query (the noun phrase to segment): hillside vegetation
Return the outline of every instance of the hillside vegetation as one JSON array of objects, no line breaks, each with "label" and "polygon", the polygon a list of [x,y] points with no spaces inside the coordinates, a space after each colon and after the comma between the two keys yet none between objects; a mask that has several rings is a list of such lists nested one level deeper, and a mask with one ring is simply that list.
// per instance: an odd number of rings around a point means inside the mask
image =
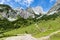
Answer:
[{"label": "hillside vegetation", "polygon": [[35,37],[40,37],[48,35],[53,32],[59,30],[60,30],[60,12],[52,15],[48,15],[50,16],[45,15],[41,18],[37,20],[38,19],[33,18],[35,19],[26,19],[20,18],[17,20],[13,22],[10,22],[6,20],[8,19],[0,20],[0,37],[2,37],[15,36],[21,34],[31,34]]},{"label": "hillside vegetation", "polygon": [[[19,13],[16,12],[16,10],[14,10],[10,7],[8,5],[0,5],[0,7],[3,7],[2,9],[0,9],[0,38],[10,37],[10,36],[17,36],[17,35],[21,35],[21,34],[31,34],[33,36],[37,38],[43,37],[43,36],[46,36],[49,35],[50,33],[57,31],[57,30],[60,30],[60,11],[59,11],[60,9],[56,11],[56,13],[52,14],[52,15],[48,15],[48,14],[39,14],[39,15],[35,14],[34,10],[31,9],[28,9],[27,11],[22,10],[22,12],[23,14],[20,13],[21,10],[19,10]],[[59,36],[60,37],[60,33],[57,34],[52,36],[51,36],[51,40],[57,40],[57,39],[60,40]],[[13,18],[17,18],[17,20],[14,21],[14,20],[13,21],[9,21],[10,19],[7,18],[10,18],[13,19]],[[35,16],[34,18],[31,18],[31,16]],[[26,15],[30,15],[26,17]],[[29,14],[29,12],[30,12],[31,14]],[[20,15],[17,15],[17,14],[20,14]],[[44,15],[41,17],[41,15]],[[24,18],[27,18],[27,19],[24,19]],[[11,14],[10,16],[9,14]],[[40,17],[39,19],[38,17]],[[29,12],[26,12],[29,11]],[[5,12],[7,12],[5,13]],[[26,13],[28,13],[26,14]],[[4,6],[5,6],[5,7]],[[6,11],[5,10],[6,10]],[[10,10],[10,11],[9,10]],[[18,11],[18,10],[17,11]],[[31,10],[32,10],[32,11]],[[57,12],[58,11],[58,12]],[[24,13],[25,13],[25,14]],[[34,15],[33,15],[34,14]],[[38,18],[38,19],[37,18]]]},{"label": "hillside vegetation", "polygon": [[51,36],[50,40],[60,40],[60,32],[56,34],[52,36]]}]

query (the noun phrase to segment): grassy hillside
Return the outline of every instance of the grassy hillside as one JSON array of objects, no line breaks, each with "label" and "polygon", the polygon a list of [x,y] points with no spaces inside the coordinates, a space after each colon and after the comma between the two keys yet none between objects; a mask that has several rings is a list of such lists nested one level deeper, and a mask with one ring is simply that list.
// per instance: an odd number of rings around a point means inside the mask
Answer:
[{"label": "grassy hillside", "polygon": [[[19,34],[31,34],[35,37],[40,37],[48,35],[53,32],[59,30],[60,30],[60,13],[58,13],[53,15],[47,16],[46,15],[42,17],[42,18],[37,20],[35,19],[31,19],[27,20],[29,19],[26,20],[21,18],[18,20],[14,22],[4,21],[0,21],[0,26],[1,24],[0,28],[0,32],[1,30],[0,34],[1,32],[0,37],[2,37],[15,36]],[[4,25],[4,26],[3,27],[3,25]]]},{"label": "grassy hillside", "polygon": [[52,36],[51,36],[50,40],[60,40],[60,32],[56,34]]}]

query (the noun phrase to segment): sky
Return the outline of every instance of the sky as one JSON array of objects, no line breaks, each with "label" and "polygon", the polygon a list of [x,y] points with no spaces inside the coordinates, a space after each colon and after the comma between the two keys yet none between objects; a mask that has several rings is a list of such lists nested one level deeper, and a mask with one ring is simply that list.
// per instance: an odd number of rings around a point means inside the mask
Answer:
[{"label": "sky", "polygon": [[0,0],[0,4],[5,4],[9,5],[13,8],[18,8],[19,7],[23,9],[25,9],[29,7],[33,7],[40,6],[42,9],[43,7],[43,9],[46,13],[56,2],[56,0]]}]

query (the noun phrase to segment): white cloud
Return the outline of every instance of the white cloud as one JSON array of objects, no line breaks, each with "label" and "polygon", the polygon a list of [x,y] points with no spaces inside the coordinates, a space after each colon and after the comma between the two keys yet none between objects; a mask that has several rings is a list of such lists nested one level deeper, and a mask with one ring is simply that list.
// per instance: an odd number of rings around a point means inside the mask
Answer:
[{"label": "white cloud", "polygon": [[50,0],[50,3],[54,1],[55,0]]},{"label": "white cloud", "polygon": [[10,2],[12,0],[1,0],[0,3],[0,4],[4,4],[6,2]]},{"label": "white cloud", "polygon": [[[15,3],[19,3],[21,5],[21,7],[23,6],[23,7],[25,6],[25,7],[29,7],[32,2],[35,0],[14,0]],[[0,0],[0,4],[4,4],[5,3],[5,4],[9,4],[9,5],[11,4],[11,5],[13,5],[12,0]],[[9,3],[10,3],[10,4]]]},{"label": "white cloud", "polygon": [[12,0],[7,0],[5,1],[10,2]]},{"label": "white cloud", "polygon": [[0,4],[4,4],[5,0],[1,0]]},{"label": "white cloud", "polygon": [[28,7],[30,6],[30,5],[34,0],[15,0],[16,3],[17,1],[20,5],[24,5]]}]

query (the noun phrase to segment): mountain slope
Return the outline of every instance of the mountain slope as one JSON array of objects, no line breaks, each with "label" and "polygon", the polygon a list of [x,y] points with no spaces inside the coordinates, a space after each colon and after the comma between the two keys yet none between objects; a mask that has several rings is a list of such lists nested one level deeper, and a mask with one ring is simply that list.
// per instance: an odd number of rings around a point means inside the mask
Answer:
[{"label": "mountain slope", "polygon": [[[54,13],[53,14],[60,11],[60,0],[57,0],[57,1],[48,12],[49,15],[51,12],[54,12]],[[57,11],[55,12],[53,11]]]},{"label": "mountain slope", "polygon": [[[37,20],[36,21],[35,23],[31,22],[34,23],[27,26],[23,25],[25,27],[21,27],[7,32],[5,32],[2,34],[0,35],[4,36],[2,37],[15,35],[22,34],[26,34],[24,33],[29,34],[31,34],[35,37],[40,37],[45,36],[55,31],[60,30],[60,13],[57,14],[55,15],[56,14],[52,15],[48,16],[50,17],[46,16],[41,19]],[[20,25],[19,21],[20,21],[20,20],[16,22],[17,24],[14,25],[18,25],[19,24]],[[30,21],[31,21],[31,20],[30,19]],[[25,24],[26,24],[26,23],[25,22]]]},{"label": "mountain slope", "polygon": [[[29,11],[28,10],[26,11],[26,10],[23,10],[22,13],[25,13],[23,14],[23,17],[20,17],[20,15],[19,14],[20,14],[20,12],[19,13],[16,13],[16,14],[14,13],[16,11],[14,10],[14,12],[13,13],[14,15],[9,15],[10,17],[7,18],[10,18],[11,17],[11,18],[17,17],[17,15],[19,15],[19,17],[18,20],[15,20],[16,21],[10,22],[10,21],[8,21],[7,19],[4,19],[4,20],[0,20],[0,37],[9,37],[9,36],[15,36],[20,34],[32,34],[34,37],[42,37],[43,36],[49,35],[51,33],[55,31],[60,30],[60,11],[59,10],[57,10],[58,12],[54,14],[51,15],[48,15],[46,14],[41,17],[42,18],[36,19],[36,16],[39,17],[40,15],[36,15],[33,10],[33,12],[31,11],[30,10],[32,10],[31,8]],[[26,12],[28,11],[28,12],[32,12],[32,14],[34,13],[34,15],[33,16],[35,16],[35,18],[31,18],[30,17],[28,19],[25,19],[23,18],[26,15]],[[57,8],[60,9],[60,8]],[[16,16],[15,16],[16,15]]]}]

